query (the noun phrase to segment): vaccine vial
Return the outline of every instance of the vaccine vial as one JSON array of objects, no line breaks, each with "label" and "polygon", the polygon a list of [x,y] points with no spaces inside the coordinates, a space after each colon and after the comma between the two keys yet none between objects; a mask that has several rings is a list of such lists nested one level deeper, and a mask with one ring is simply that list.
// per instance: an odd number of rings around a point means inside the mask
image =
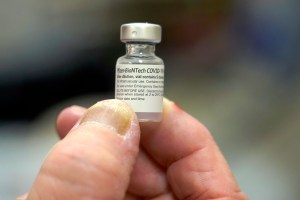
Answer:
[{"label": "vaccine vial", "polygon": [[161,26],[156,24],[146,23],[130,23],[128,24],[122,24],[120,31],[120,38],[122,42],[126,43],[126,54],[117,60],[115,82],[115,98],[127,102],[133,109],[135,111],[140,122],[149,121],[160,121],[162,117],[162,105],[164,89],[164,65],[163,60],[155,55],[155,45],[161,41]]}]

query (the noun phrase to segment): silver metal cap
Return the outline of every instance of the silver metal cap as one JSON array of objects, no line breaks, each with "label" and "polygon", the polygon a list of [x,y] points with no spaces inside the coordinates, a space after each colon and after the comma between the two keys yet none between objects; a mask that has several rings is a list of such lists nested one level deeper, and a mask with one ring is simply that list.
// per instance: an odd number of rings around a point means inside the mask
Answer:
[{"label": "silver metal cap", "polygon": [[122,42],[146,42],[159,43],[161,40],[161,26],[156,24],[146,23],[130,23],[126,24],[123,24],[121,27],[120,34],[120,38]]}]

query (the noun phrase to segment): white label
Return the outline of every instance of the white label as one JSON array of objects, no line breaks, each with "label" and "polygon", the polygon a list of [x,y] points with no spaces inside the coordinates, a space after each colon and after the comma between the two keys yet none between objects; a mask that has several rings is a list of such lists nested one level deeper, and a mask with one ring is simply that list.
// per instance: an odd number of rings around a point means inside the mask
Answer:
[{"label": "white label", "polygon": [[164,65],[155,65],[133,64],[117,64],[116,68],[115,93],[115,98],[126,102],[131,105],[135,112],[162,112],[162,105],[164,85]]}]

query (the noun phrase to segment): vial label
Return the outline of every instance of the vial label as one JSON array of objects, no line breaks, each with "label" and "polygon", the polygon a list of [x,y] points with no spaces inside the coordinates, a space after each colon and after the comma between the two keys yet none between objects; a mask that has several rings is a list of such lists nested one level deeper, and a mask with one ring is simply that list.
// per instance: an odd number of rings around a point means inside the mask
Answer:
[{"label": "vial label", "polygon": [[163,89],[164,87],[164,65],[160,65],[126,64],[117,64],[116,69],[115,98],[127,102],[133,108],[135,112],[162,112]]}]

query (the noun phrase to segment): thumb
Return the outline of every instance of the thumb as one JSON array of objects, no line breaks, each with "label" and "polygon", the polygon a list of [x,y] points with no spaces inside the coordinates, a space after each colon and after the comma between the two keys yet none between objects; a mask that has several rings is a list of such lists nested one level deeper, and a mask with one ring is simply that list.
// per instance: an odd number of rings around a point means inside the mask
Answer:
[{"label": "thumb", "polygon": [[72,199],[93,199],[122,200],[125,195],[129,183],[130,175],[139,149],[139,140],[140,134],[139,125],[135,114],[129,106],[123,102],[116,100],[106,100],[96,104],[88,109],[77,127],[73,128],[66,137],[55,146],[49,154],[41,168],[39,173],[28,196],[27,200],[55,199],[59,200]]}]

